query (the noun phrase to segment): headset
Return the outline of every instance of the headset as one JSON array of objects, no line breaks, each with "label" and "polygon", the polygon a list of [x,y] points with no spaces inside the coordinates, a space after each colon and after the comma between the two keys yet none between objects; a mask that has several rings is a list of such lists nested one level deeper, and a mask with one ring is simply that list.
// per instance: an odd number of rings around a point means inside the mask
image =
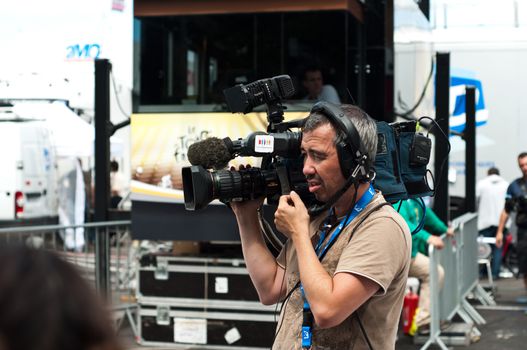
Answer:
[{"label": "headset", "polygon": [[[336,129],[337,134],[336,149],[342,174],[346,180],[352,175],[356,180],[365,181],[370,181],[370,171],[372,163],[367,154],[364,147],[359,134],[353,123],[340,107],[332,103],[326,102],[318,102],[311,108],[311,113],[318,113],[324,115]],[[360,112],[367,116],[366,113],[359,109]],[[342,131],[340,134],[338,131]]]}]

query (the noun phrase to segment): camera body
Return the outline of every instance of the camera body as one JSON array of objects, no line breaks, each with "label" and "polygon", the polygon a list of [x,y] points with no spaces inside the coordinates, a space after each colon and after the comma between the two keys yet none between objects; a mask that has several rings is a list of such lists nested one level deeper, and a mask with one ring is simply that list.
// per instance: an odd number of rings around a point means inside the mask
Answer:
[{"label": "camera body", "polygon": [[[303,171],[303,159],[300,154],[302,133],[291,131],[291,128],[301,128],[303,121],[284,122],[282,100],[295,94],[290,76],[282,75],[273,78],[260,80],[247,85],[239,85],[225,90],[226,102],[232,112],[250,113],[254,107],[265,104],[267,108],[268,127],[267,133],[257,132],[234,142],[234,148],[229,140],[227,148],[232,158],[239,156],[262,156],[261,167],[236,170],[224,170],[208,171],[200,163],[182,169],[185,206],[187,210],[195,210],[205,208],[214,198],[224,202],[248,200],[265,196],[270,204],[276,203],[281,194],[287,194],[292,190],[298,193],[308,208],[318,202],[310,192]],[[382,192],[387,201],[394,202],[404,199],[420,197],[433,194],[426,181],[426,166],[430,158],[431,142],[429,138],[416,132],[417,122],[388,123],[384,122],[377,122],[378,136],[379,140],[375,163],[372,170],[376,173],[373,183],[374,187]]]},{"label": "camera body", "polygon": [[228,107],[232,113],[242,113],[246,114],[251,112],[256,107],[265,104],[270,106],[276,103],[280,103],[283,99],[293,96],[295,92],[293,83],[291,79],[288,75],[282,75],[271,78],[264,79],[245,85],[240,84],[224,90],[224,94]]}]

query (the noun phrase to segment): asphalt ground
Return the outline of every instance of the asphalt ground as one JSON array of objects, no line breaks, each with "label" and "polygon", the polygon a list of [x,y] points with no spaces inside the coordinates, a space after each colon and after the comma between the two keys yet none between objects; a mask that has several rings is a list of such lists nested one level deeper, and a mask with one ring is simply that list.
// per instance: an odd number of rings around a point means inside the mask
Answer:
[{"label": "asphalt ground", "polygon": [[[448,346],[452,349],[483,350],[504,350],[527,349],[527,303],[517,299],[527,298],[527,293],[521,279],[512,278],[502,279],[495,282],[495,289],[494,296],[497,306],[491,307],[482,305],[477,301],[471,301],[471,303],[485,320],[486,324],[476,326],[481,333],[481,338],[467,346]],[[399,337],[396,347],[397,350],[409,350],[420,349],[423,345],[417,345],[413,343],[413,338],[405,335]],[[440,349],[440,346],[432,345],[427,349]],[[486,285],[486,281],[482,281],[482,285]]]}]

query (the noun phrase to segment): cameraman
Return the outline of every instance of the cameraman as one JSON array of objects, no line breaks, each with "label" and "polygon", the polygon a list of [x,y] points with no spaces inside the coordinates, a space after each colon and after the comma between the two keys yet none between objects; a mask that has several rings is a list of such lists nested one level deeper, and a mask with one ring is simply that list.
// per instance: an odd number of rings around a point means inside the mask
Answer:
[{"label": "cameraman", "polygon": [[[259,227],[257,211],[264,199],[241,202],[231,202],[239,227],[244,256],[250,276],[263,304],[283,303],[273,349],[394,349],[410,261],[411,241],[408,226],[395,210],[386,203],[381,193],[373,191],[367,176],[354,183],[334,201],[333,196],[346,186],[347,180],[341,167],[342,141],[347,139],[345,132],[327,115],[313,108],[303,128],[301,151],[305,158],[303,172],[307,179],[309,189],[319,201],[332,203],[331,208],[312,218],[296,192],[281,196],[275,216],[276,227],[289,238],[276,260],[267,247]],[[369,174],[377,149],[376,123],[363,111],[356,106],[346,105],[331,105],[354,125],[367,156],[363,169]],[[326,254],[319,260],[320,251]]]},{"label": "cameraman", "polygon": [[508,187],[506,197],[505,206],[501,214],[498,229],[496,235],[496,247],[499,248],[503,245],[503,233],[505,225],[512,211],[516,211],[517,239],[517,248],[519,273],[523,274],[524,284],[527,292],[527,152],[523,152],[518,155],[518,166],[522,172],[523,176],[513,181]]}]

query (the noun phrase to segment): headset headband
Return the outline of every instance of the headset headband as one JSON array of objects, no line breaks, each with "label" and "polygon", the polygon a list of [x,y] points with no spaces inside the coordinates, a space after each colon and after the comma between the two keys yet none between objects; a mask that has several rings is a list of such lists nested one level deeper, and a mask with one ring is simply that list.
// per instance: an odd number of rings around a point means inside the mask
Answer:
[{"label": "headset headband", "polygon": [[325,116],[345,134],[345,141],[351,145],[357,159],[366,154],[359,135],[353,123],[344,113],[342,109],[338,106],[328,102],[322,101],[317,103],[312,107],[311,112],[315,112],[323,114]]}]

